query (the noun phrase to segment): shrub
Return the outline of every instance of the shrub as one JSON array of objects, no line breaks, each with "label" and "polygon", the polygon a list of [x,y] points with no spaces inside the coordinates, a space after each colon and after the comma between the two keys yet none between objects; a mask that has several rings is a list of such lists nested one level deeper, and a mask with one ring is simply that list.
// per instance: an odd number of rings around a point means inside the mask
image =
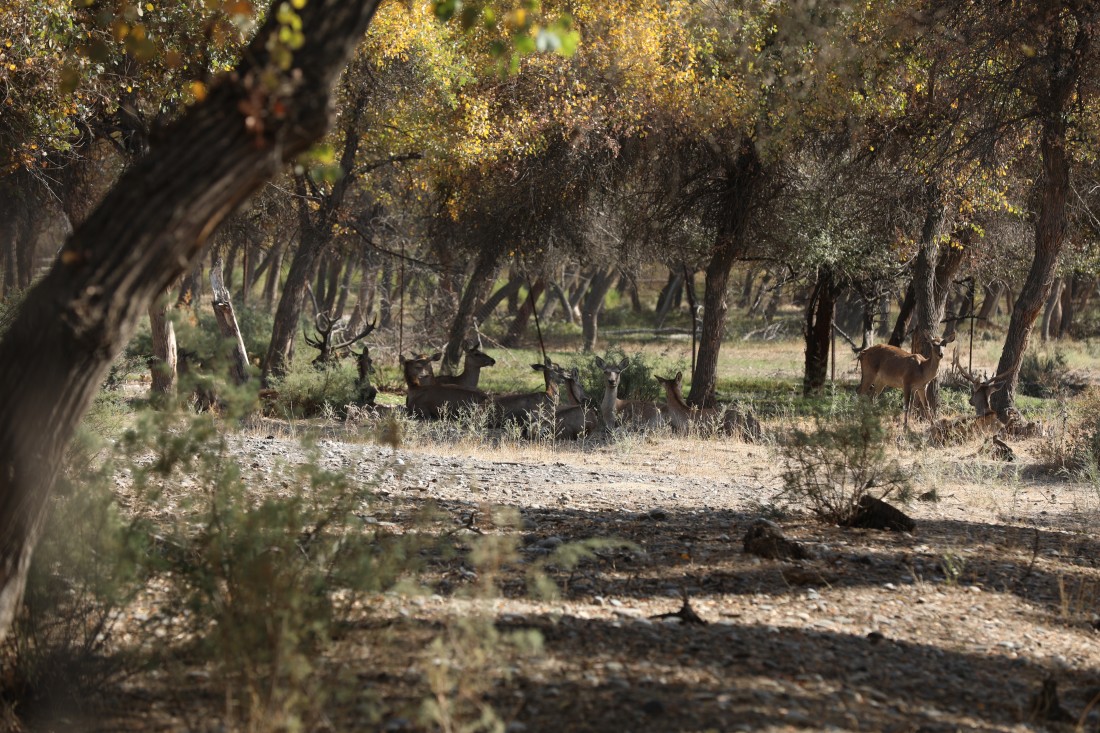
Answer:
[{"label": "shrub", "polygon": [[[661,399],[663,395],[659,386],[653,376],[655,369],[642,354],[636,353],[628,357],[620,348],[608,348],[600,357],[607,363],[617,363],[624,357],[628,358],[628,365],[621,374],[618,392],[619,399],[632,399],[654,401]],[[597,401],[601,400],[605,390],[606,382],[603,371],[596,364],[593,358],[587,358],[578,365],[581,383],[589,397]]]},{"label": "shrub", "polygon": [[1018,390],[1020,394],[1036,397],[1048,398],[1063,394],[1069,372],[1065,355],[1062,351],[1057,350],[1051,353],[1029,352],[1025,353],[1020,368]]},{"label": "shrub", "polygon": [[150,571],[147,530],[141,521],[124,517],[113,494],[115,463],[95,459],[100,447],[85,428],[71,448],[53,496],[47,522],[30,566],[22,609],[6,641],[5,696],[16,701],[21,714],[38,706],[79,705],[116,683],[135,663],[128,655],[110,652],[123,607],[137,595]]},{"label": "shrub", "polygon": [[271,382],[277,396],[272,407],[275,413],[285,418],[301,418],[342,412],[344,406],[353,403],[357,397],[356,382],[357,374],[351,364],[341,362],[319,370],[310,364],[296,363],[284,378]]},{"label": "shrub", "polygon": [[884,447],[885,431],[882,425],[881,410],[867,400],[856,400],[852,415],[815,416],[815,431],[808,432],[795,428],[789,440],[779,449],[784,465],[781,497],[790,502],[803,503],[822,520],[846,526],[855,518],[861,499],[865,496],[882,499],[892,495],[904,501],[909,499],[911,491],[907,476],[895,460],[887,460]]}]

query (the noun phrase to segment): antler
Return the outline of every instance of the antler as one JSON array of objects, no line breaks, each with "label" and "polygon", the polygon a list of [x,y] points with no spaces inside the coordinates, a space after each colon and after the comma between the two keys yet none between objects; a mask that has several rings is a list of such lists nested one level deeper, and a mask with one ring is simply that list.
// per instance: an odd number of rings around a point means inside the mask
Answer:
[{"label": "antler", "polygon": [[360,333],[352,338],[343,341],[330,347],[334,351],[345,348],[357,342],[367,336],[375,329],[377,321],[377,317]]},{"label": "antler", "polygon": [[952,366],[962,377],[976,387],[980,386],[982,381],[966,368],[962,367],[959,358],[959,350],[957,345],[953,352]]}]

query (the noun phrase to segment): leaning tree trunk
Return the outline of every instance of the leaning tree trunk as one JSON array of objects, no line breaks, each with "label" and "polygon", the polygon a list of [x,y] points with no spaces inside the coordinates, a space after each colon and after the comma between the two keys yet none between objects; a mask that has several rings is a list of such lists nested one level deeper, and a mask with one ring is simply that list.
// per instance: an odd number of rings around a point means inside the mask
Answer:
[{"label": "leaning tree trunk", "polygon": [[893,329],[887,343],[892,346],[898,347],[902,347],[908,333],[909,324],[912,317],[913,311],[915,304],[915,291],[911,281],[907,287],[901,302],[898,315]]},{"label": "leaning tree trunk", "polygon": [[271,378],[284,376],[289,368],[294,340],[299,324],[303,301],[309,282],[326,247],[332,241],[334,220],[350,186],[357,179],[353,172],[360,141],[358,126],[364,103],[361,97],[348,106],[342,118],[344,142],[339,164],[344,174],[326,195],[320,195],[321,201],[317,211],[311,210],[311,199],[307,195],[305,173],[294,176],[299,205],[300,243],[291,264],[275,316],[270,344],[262,368],[264,384]]},{"label": "leaning tree trunk", "polygon": [[817,278],[806,307],[804,328],[805,356],[803,394],[807,396],[819,393],[825,385],[827,379],[833,322],[837,299],[841,291],[834,272],[829,266],[823,266],[818,269]]},{"label": "leaning tree trunk", "polygon": [[534,313],[537,301],[546,288],[546,282],[544,278],[539,278],[532,286],[524,303],[520,308],[501,344],[505,348],[514,348],[526,330],[531,317]]},{"label": "leaning tree trunk", "polygon": [[477,259],[472,273],[461,298],[452,322],[443,358],[442,369],[446,374],[452,374],[457,367],[462,353],[463,343],[473,325],[475,306],[484,298],[485,294],[491,286],[497,270],[498,258],[495,250],[489,246],[482,250]]},{"label": "leaning tree trunk", "polygon": [[1065,286],[1064,278],[1056,278],[1048,296],[1043,311],[1043,317],[1041,323],[1041,341],[1045,343],[1053,338],[1058,338],[1056,322],[1060,325],[1062,292]]},{"label": "leaning tree trunk", "polygon": [[[1054,28],[1049,41],[1051,56],[1059,61],[1048,70],[1046,94],[1040,101],[1042,171],[1037,183],[1039,187],[1039,212],[1035,222],[1035,253],[1028,274],[1014,306],[996,374],[1008,376],[1004,388],[994,393],[991,403],[995,411],[1002,415],[1014,404],[1020,368],[1035,320],[1051,290],[1067,230],[1066,205],[1070,179],[1067,114],[1074,96],[1079,74],[1075,60],[1063,65],[1068,55],[1064,49],[1061,28]],[[1088,33],[1087,29],[1078,29],[1078,34]]]},{"label": "leaning tree trunk", "polygon": [[983,323],[988,324],[991,318],[995,316],[997,312],[999,302],[1005,287],[1002,281],[997,280],[983,285],[983,299],[982,304],[976,316],[977,320]]},{"label": "leaning tree trunk", "polygon": [[[190,107],[178,121],[157,133],[158,146],[128,170],[88,219],[70,237],[53,268],[30,292],[0,341],[0,639],[7,634],[20,603],[33,550],[40,535],[55,478],[72,435],[92,401],[111,362],[153,300],[197,261],[212,230],[264,182],[322,137],[328,125],[332,86],[354,47],[361,41],[379,0],[315,0],[298,11],[304,43],[292,52],[294,72],[284,73],[270,60],[269,43],[282,29],[276,3],[232,75],[224,75],[213,83],[205,100]],[[246,99],[263,123],[247,125],[240,108]],[[278,79],[268,88],[262,79]]]},{"label": "leaning tree trunk", "polygon": [[728,307],[727,294],[731,270],[738,254],[742,251],[750,214],[751,204],[761,179],[762,168],[753,142],[746,141],[727,172],[727,196],[725,216],[719,227],[712,256],[706,268],[703,304],[703,317],[698,354],[692,378],[692,386],[686,401],[695,406],[711,406],[715,400],[718,358],[725,331],[725,324]]}]

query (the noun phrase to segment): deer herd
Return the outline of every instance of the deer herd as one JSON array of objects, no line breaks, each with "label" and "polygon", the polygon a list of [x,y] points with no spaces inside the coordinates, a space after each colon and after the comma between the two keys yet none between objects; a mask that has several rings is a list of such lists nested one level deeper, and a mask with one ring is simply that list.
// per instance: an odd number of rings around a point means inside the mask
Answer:
[{"label": "deer herd", "polygon": [[[548,359],[531,367],[544,378],[543,390],[511,394],[491,394],[479,389],[481,371],[497,362],[482,350],[480,343],[465,342],[463,371],[455,375],[435,375],[432,363],[442,360],[442,353],[420,354],[400,359],[407,390],[405,407],[409,415],[422,419],[437,420],[476,408],[486,409],[494,428],[516,422],[527,435],[534,420],[551,427],[556,438],[576,439],[625,425],[648,428],[666,425],[677,433],[712,430],[754,441],[760,436],[760,424],[751,412],[744,412],[734,406],[701,408],[689,404],[683,396],[681,371],[671,378],[655,377],[665,394],[664,403],[618,397],[621,374],[630,366],[628,358],[611,364],[596,356],[593,360],[604,376],[604,393],[598,401],[589,398],[580,384],[576,367],[568,370]],[[938,374],[946,346],[955,339],[953,334],[941,339],[932,339],[929,357],[889,345],[874,345],[857,353],[862,377],[857,393],[875,399],[888,387],[902,389],[905,427],[914,401],[922,414],[932,419],[926,390]],[[990,396],[1006,384],[1005,374],[983,380],[960,366],[957,350],[951,367],[971,385],[971,401],[980,422],[995,416],[990,407]],[[319,339],[309,339],[309,343],[322,351],[318,361],[330,361],[338,350],[362,339],[374,329],[373,323],[354,338],[333,343],[331,323],[325,323],[326,328],[318,328]],[[358,364],[359,403],[373,407],[376,391],[368,379],[373,368],[367,347],[355,353]]]}]

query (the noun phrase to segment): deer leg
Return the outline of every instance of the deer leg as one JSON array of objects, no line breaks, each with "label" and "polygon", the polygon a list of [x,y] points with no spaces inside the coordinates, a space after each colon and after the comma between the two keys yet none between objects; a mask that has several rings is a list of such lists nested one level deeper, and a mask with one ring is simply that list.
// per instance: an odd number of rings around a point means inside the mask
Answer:
[{"label": "deer leg", "polygon": [[904,419],[903,424],[907,429],[908,423],[908,419],[913,398],[913,391],[910,386],[906,386],[903,390],[904,412]]}]

